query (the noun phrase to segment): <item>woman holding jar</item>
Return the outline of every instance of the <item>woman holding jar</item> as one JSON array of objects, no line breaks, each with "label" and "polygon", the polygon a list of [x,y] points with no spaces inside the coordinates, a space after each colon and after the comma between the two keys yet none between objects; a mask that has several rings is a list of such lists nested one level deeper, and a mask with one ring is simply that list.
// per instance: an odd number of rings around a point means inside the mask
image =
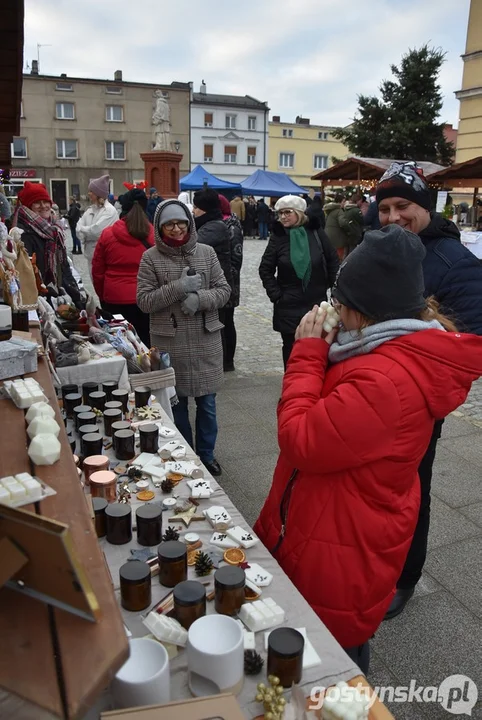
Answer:
[{"label": "woman holding jar", "polygon": [[110,175],[104,175],[97,179],[92,180],[88,187],[88,196],[91,204],[79,220],[76,227],[76,235],[80,240],[84,248],[84,253],[88,261],[89,272],[92,277],[92,261],[96,244],[103,230],[107,227],[114,224],[119,218],[118,214],[114,206],[110,204],[108,200]]},{"label": "woman holding jar", "polygon": [[333,285],[339,265],[338,257],[320,223],[318,217],[307,217],[306,212],[306,201],[299,196],[287,195],[277,201],[275,207],[280,222],[274,222],[272,233],[259,267],[259,274],[268,296],[274,306],[273,317],[273,329],[281,334],[283,345],[283,361],[285,369],[295,340],[296,329],[301,319],[313,306],[326,299],[327,289]]}]

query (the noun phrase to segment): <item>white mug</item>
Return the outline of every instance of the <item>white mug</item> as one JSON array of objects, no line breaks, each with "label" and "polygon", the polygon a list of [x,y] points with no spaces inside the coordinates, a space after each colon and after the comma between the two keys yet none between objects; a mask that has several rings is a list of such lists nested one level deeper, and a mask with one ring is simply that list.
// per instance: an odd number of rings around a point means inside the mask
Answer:
[{"label": "white mug", "polygon": [[170,678],[168,653],[162,644],[149,638],[137,638],[129,640],[130,650],[130,656],[126,663],[120,668],[113,681],[111,687],[112,694],[116,708],[124,708],[168,703],[170,699]]},{"label": "white mug", "polygon": [[211,614],[200,618],[193,623],[189,629],[187,647],[188,675],[188,684],[193,695],[197,697],[227,692],[238,694],[242,688],[244,677],[244,642],[243,631],[239,624],[231,617],[219,614]]}]

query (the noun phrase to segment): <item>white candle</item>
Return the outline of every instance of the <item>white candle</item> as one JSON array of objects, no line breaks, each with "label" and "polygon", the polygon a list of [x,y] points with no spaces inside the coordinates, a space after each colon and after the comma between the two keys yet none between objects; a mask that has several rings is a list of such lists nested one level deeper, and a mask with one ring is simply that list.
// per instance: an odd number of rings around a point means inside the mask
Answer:
[{"label": "white candle", "polygon": [[28,449],[29,458],[37,465],[52,465],[60,458],[61,448],[60,442],[54,434],[38,434],[32,440]]},{"label": "white candle", "polygon": [[37,415],[28,426],[27,433],[31,439],[32,438],[39,434],[52,434],[58,437],[60,430],[58,423],[51,417],[43,415]]}]

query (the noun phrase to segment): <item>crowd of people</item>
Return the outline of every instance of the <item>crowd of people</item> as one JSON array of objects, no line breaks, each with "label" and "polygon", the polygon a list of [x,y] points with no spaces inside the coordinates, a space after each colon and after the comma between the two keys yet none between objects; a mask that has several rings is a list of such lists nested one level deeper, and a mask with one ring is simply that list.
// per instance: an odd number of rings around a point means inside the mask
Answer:
[{"label": "crowd of people", "polygon": [[[281,334],[285,373],[278,413],[279,458],[271,487],[254,530],[347,653],[367,672],[369,663],[369,640],[382,621],[402,613],[420,579],[427,552],[432,470],[444,418],[464,401],[474,380],[482,375],[482,264],[462,244],[455,223],[431,211],[430,191],[416,163],[395,163],[381,178],[371,204],[360,194],[309,199],[289,194],[270,204],[238,196],[230,201],[208,188],[178,198],[162,200],[156,190],[133,188],[118,199],[120,215],[109,198],[109,177],[102,176],[89,184],[90,207],[82,214],[73,198],[67,216],[76,253],[81,242],[102,309],[121,314],[135,325],[143,342],[168,352],[176,375],[177,404],[173,409],[176,425],[214,476],[223,472],[215,456],[217,432],[216,399],[225,372],[233,370],[236,345],[235,308],[239,305],[244,236],[269,237],[259,268],[260,279],[273,306],[273,329]],[[52,211],[52,202],[43,184],[25,183],[15,218],[30,256],[34,253],[45,284],[64,288],[77,300],[61,222]],[[326,309],[319,308],[323,301],[331,302],[341,320],[336,328],[325,332]],[[197,405],[194,431],[189,420],[189,399]]]}]

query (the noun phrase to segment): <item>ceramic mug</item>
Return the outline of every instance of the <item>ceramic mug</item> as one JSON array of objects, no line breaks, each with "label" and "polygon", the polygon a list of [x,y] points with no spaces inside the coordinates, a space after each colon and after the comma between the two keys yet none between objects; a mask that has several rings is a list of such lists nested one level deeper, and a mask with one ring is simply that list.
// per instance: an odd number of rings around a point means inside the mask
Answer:
[{"label": "ceramic mug", "polygon": [[242,627],[232,618],[224,615],[212,614],[200,618],[193,623],[189,629],[187,646],[188,682],[191,693],[197,697],[226,692],[237,694],[242,690],[244,675],[244,639]]},{"label": "ceramic mug", "polygon": [[111,686],[111,691],[116,708],[124,708],[168,703],[170,699],[170,684],[169,661],[167,652],[163,645],[156,641],[148,638],[138,638],[129,640],[130,650],[130,657],[115,676]]}]

